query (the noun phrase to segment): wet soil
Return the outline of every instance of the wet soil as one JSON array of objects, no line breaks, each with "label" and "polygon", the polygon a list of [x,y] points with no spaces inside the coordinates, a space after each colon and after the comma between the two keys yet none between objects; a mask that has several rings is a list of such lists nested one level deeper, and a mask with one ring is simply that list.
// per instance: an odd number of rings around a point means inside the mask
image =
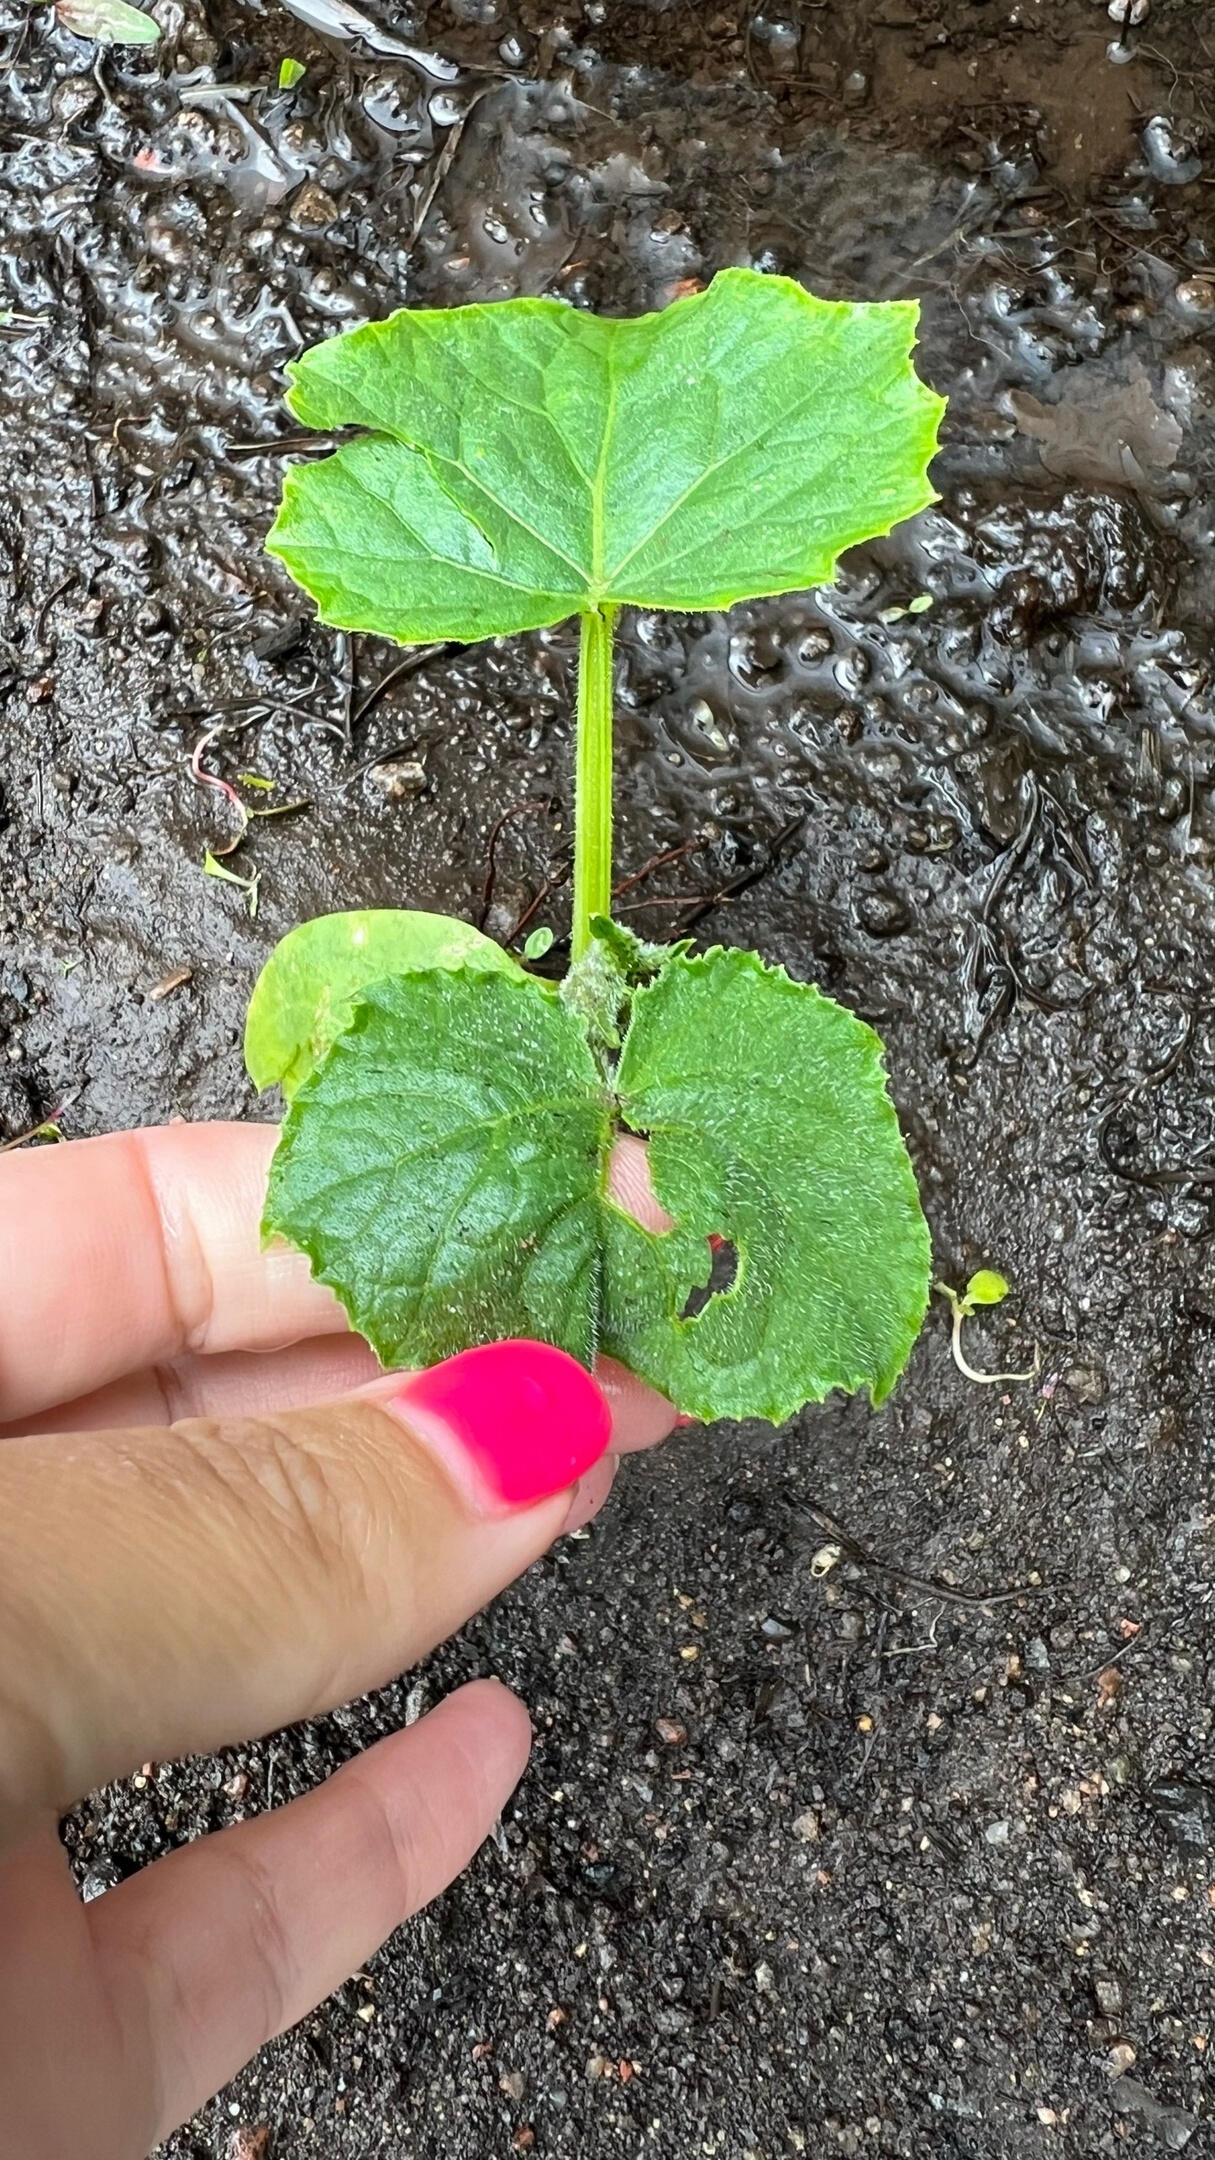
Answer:
[{"label": "wet soil", "polygon": [[[62,1103],[74,1134],[171,1116],[254,1115],[238,1052],[243,1002],[261,956],[293,921],[338,905],[400,903],[562,926],[569,833],[570,633],[430,656],[362,710],[399,656],[318,630],[260,544],[281,474],[282,364],[305,343],[392,306],[544,292],[613,311],[660,304],[725,263],[752,262],[847,297],[924,296],[923,370],[951,399],[935,509],[849,560],[837,588],[715,616],[626,622],[619,732],[620,874],[697,841],[621,901],[655,935],[719,893],[700,934],[759,946],[881,1026],[944,1277],[998,1263],[1014,1293],[969,1335],[971,1356],[1004,1367],[1043,1354],[1033,1385],[981,1389],[957,1373],[939,1307],[890,1406],[832,1403],[783,1430],[721,1428],[628,1464],[604,1519],[553,1554],[419,1674],[304,1730],[98,1795],[65,1830],[90,1895],[181,1840],[295,1793],[466,1674],[499,1672],[533,1707],[538,1747],[499,1834],[464,1881],[170,2144],[175,2160],[225,2154],[235,2126],[266,2125],[275,2156],[763,2156],[885,2153],[958,2160],[1215,2150],[1208,2065],[1215,1986],[1215,1477],[1212,1470],[1215,1180],[1215,701],[1215,26],[1204,6],[1162,0],[1126,35],[1088,0],[878,0],[774,10],[468,0],[376,18],[372,37],[323,36],[278,7],[158,0],[159,51],[101,57],[39,12],[7,18],[0,299],[18,312],[1,355],[0,1126],[13,1134]],[[200,869],[206,845],[231,837],[222,797],[190,779],[191,750],[215,726],[204,767],[262,772],[306,811],[258,826],[231,866],[259,879],[259,911]],[[290,96],[273,88],[285,53],[309,71]]]}]

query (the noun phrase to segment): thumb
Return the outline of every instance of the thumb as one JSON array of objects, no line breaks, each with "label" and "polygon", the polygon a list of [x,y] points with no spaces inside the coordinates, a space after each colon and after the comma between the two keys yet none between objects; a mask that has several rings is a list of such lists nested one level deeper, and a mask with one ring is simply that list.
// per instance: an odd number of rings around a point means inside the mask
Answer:
[{"label": "thumb", "polygon": [[588,1518],[611,1479],[609,1407],[587,1371],[562,1352],[534,1342],[506,1342],[468,1351],[425,1373],[391,1376],[355,1398],[269,1417],[19,1438],[0,1445],[0,1842],[31,1810],[64,1804],[144,1760],[209,1750],[315,1713],[382,1683],[433,1647],[539,1556],[560,1532]]}]

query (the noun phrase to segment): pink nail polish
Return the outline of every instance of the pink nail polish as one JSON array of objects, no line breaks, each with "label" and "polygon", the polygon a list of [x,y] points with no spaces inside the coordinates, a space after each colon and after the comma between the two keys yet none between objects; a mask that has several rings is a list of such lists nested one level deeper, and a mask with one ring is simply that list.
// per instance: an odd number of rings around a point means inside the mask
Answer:
[{"label": "pink nail polish", "polygon": [[525,1508],[570,1487],[607,1451],[611,1430],[610,1410],[592,1377],[575,1359],[551,1345],[516,1339],[473,1348],[410,1378],[393,1397],[390,1405],[432,1450],[478,1512],[496,1514]]}]

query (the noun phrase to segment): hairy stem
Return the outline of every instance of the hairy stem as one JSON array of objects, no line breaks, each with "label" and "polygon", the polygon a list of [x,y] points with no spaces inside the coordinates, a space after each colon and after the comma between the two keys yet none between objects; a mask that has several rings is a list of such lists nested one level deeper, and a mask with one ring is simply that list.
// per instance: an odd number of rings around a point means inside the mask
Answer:
[{"label": "hairy stem", "polygon": [[612,717],[614,609],[590,611],[581,615],[576,748],[574,878],[571,956],[576,961],[589,948],[591,916],[610,914],[612,862]]}]

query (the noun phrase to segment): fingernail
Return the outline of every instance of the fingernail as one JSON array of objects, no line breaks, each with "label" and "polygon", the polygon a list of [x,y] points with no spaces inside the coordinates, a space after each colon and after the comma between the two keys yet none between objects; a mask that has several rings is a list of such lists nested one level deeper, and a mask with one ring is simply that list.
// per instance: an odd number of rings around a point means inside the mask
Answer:
[{"label": "fingernail", "polygon": [[470,1349],[428,1370],[411,1375],[389,1403],[439,1459],[444,1469],[478,1513],[497,1514],[523,1509],[572,1486],[607,1452],[612,1424],[608,1404],[586,1369],[563,1351],[538,1342],[517,1339]]},{"label": "fingernail", "polygon": [[683,1430],[701,1424],[702,1420],[690,1414],[682,1413],[677,1414],[674,1420],[673,1430]]}]

